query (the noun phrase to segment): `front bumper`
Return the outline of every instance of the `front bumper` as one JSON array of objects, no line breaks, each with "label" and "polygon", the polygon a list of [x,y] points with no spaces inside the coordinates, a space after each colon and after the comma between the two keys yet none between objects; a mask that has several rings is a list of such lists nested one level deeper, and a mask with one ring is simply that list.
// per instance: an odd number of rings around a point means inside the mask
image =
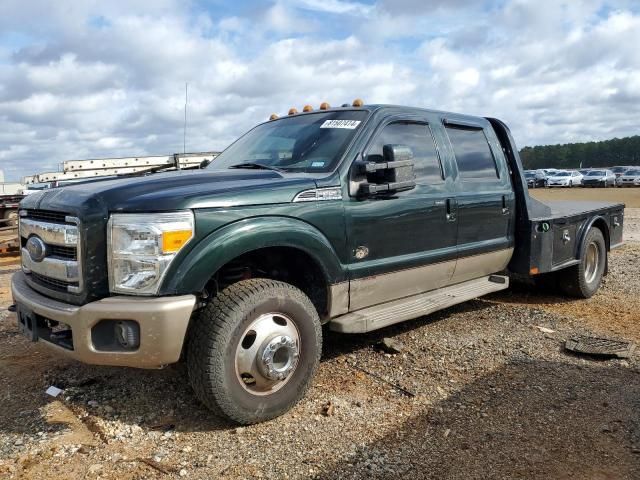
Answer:
[{"label": "front bumper", "polygon": [[[36,340],[67,356],[85,363],[101,365],[126,366],[142,368],[158,368],[179,360],[190,317],[193,311],[196,299],[194,295],[189,295],[170,297],[136,297],[122,296],[110,297],[81,306],[72,305],[48,298],[30,288],[22,272],[16,272],[13,276],[11,285],[13,298],[18,310],[18,315],[28,315],[35,324],[33,330],[26,333]],[[96,333],[100,333],[101,329],[95,327],[103,321],[133,321],[139,325],[139,346],[133,350],[123,350],[115,346],[96,346]],[[51,321],[57,322],[67,325],[71,331],[71,337],[63,342],[55,342],[55,335],[49,335],[48,325]]]}]

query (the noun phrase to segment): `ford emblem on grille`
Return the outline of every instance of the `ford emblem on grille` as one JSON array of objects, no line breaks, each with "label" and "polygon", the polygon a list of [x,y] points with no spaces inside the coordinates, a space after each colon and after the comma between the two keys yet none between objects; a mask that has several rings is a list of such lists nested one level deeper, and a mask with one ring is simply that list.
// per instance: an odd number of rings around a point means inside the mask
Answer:
[{"label": "ford emblem on grille", "polygon": [[31,236],[26,243],[26,248],[31,258],[35,262],[41,262],[45,258],[47,253],[46,248],[46,244],[37,236]]}]

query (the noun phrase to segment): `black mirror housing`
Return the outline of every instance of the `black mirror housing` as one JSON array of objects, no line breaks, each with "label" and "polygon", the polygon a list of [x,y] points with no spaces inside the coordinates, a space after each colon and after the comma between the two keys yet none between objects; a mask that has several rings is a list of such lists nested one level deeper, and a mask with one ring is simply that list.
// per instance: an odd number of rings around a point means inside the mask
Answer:
[{"label": "black mirror housing", "polygon": [[366,175],[367,182],[360,185],[360,194],[369,195],[379,193],[394,193],[415,188],[415,181],[413,152],[411,148],[403,145],[388,144],[383,146],[383,155],[382,162],[366,162],[360,163],[360,169],[361,173]]}]

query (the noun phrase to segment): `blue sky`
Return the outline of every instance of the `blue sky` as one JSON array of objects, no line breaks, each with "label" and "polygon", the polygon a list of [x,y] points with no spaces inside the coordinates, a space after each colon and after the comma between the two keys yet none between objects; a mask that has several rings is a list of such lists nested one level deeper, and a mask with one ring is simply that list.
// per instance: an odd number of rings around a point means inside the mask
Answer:
[{"label": "blue sky", "polygon": [[220,150],[253,125],[266,119],[271,112],[284,113],[290,107],[321,103],[341,104],[359,96],[369,103],[397,103],[500,117],[510,125],[519,146],[594,140],[640,134],[640,13],[637,1],[502,0],[498,1],[441,0],[393,0],[365,1],[334,0],[220,1],[130,0],[126,1],[4,0],[0,3],[0,166],[9,180],[56,168],[61,160],[181,152],[184,84],[189,83],[188,151]]}]

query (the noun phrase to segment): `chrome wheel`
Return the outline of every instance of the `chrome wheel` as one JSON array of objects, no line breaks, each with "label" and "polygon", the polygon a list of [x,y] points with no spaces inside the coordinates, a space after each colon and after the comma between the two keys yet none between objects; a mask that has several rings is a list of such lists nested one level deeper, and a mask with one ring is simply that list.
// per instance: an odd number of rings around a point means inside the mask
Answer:
[{"label": "chrome wheel", "polygon": [[300,349],[300,334],[294,322],[287,316],[280,313],[268,313],[260,316],[249,325],[240,338],[235,357],[235,368],[237,377],[241,385],[249,392],[256,395],[269,395],[283,387],[291,377],[298,364]]},{"label": "chrome wheel", "polygon": [[584,277],[587,283],[592,283],[597,276],[599,267],[599,263],[600,253],[598,243],[593,242],[588,245],[585,257]]}]

